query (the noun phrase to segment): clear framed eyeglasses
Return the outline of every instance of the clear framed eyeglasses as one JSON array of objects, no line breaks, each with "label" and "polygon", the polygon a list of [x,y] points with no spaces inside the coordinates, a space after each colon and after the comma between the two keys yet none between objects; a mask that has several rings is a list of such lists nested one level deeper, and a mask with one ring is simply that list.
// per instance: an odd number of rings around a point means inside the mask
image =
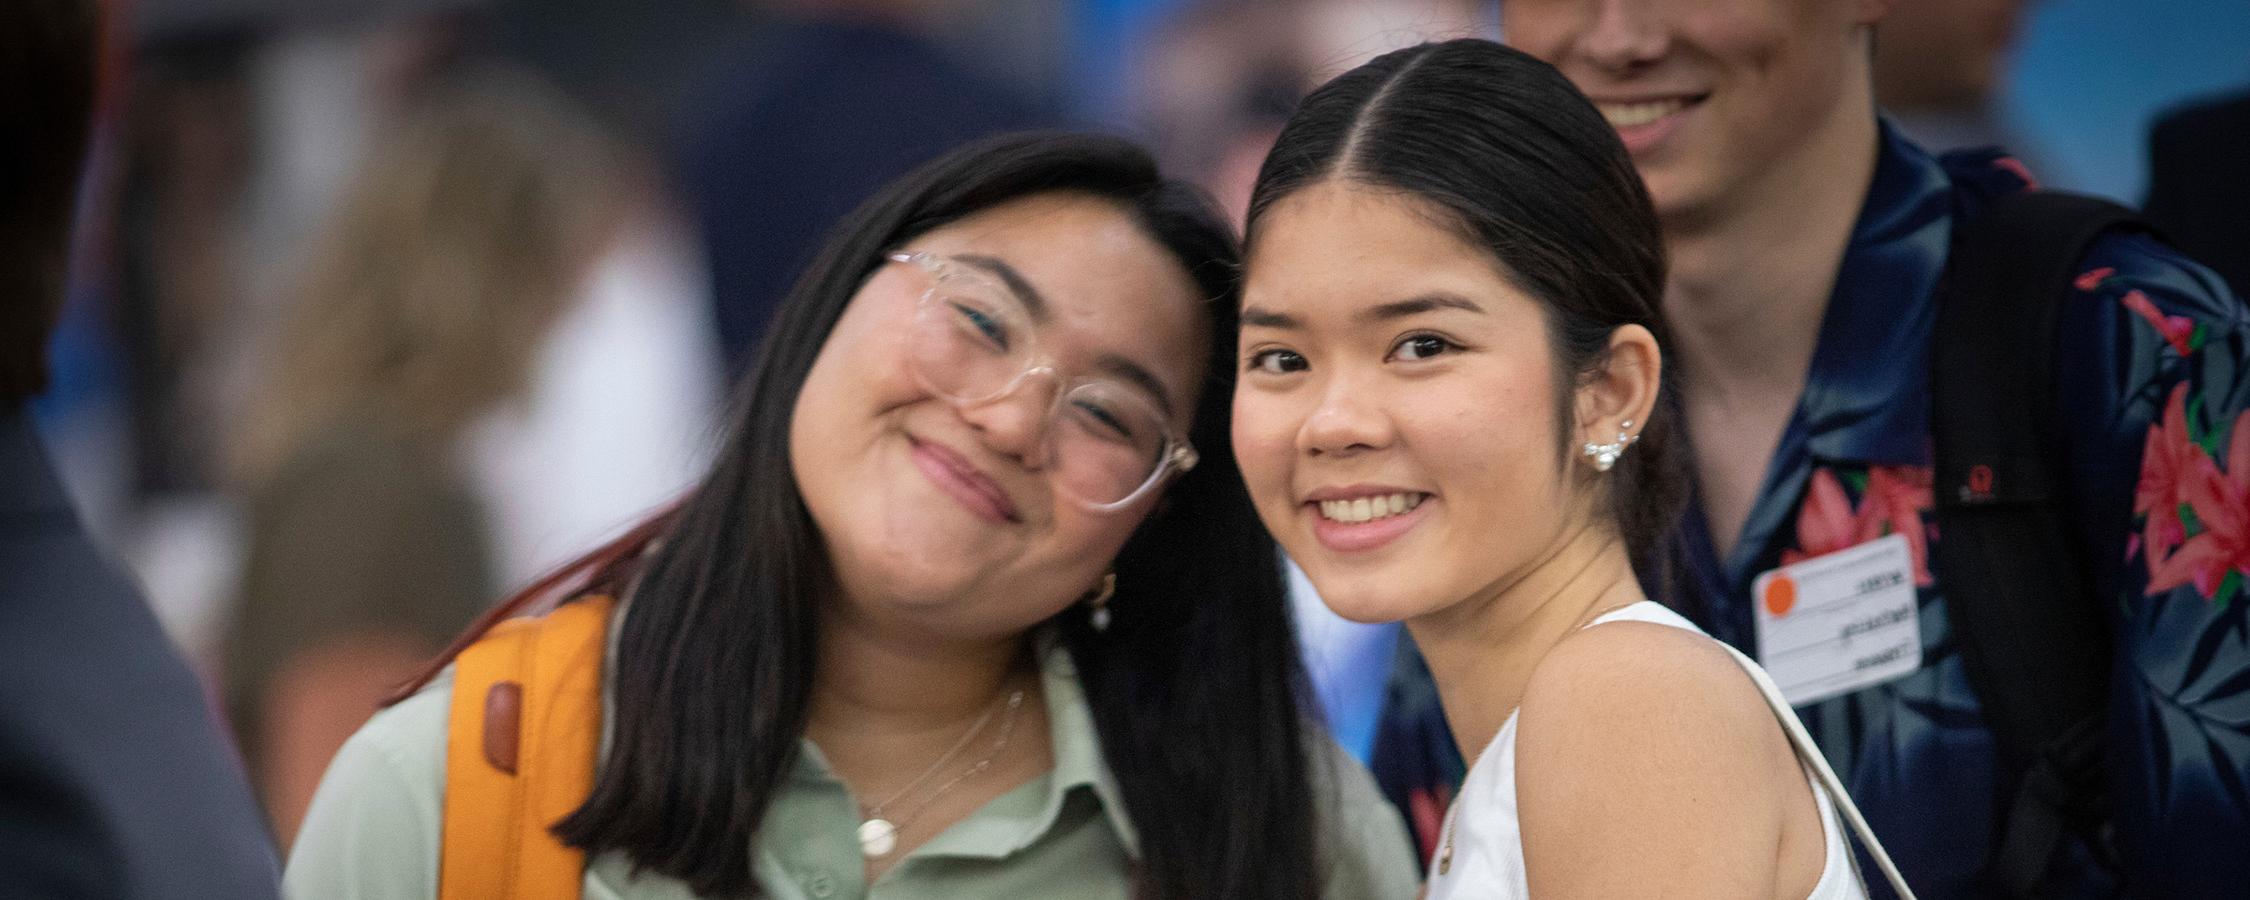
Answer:
[{"label": "clear framed eyeglasses", "polygon": [[1141,498],[1171,472],[1192,470],[1199,456],[1146,389],[1107,379],[1080,377],[1066,380],[1038,346],[1039,332],[1025,303],[1006,284],[967,264],[925,252],[900,252],[886,259],[920,268],[930,284],[919,300],[908,346],[911,370],[926,390],[955,403],[970,406],[997,401],[1042,380],[1053,399],[1046,412],[1044,432],[1051,475],[1060,493],[1097,512],[1119,510]]}]

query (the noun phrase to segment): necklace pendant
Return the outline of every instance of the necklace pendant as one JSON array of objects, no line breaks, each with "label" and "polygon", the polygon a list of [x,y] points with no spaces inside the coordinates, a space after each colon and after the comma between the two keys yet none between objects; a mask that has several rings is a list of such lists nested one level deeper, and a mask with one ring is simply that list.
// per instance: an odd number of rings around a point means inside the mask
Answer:
[{"label": "necklace pendant", "polygon": [[870,859],[879,858],[887,855],[896,848],[898,827],[891,822],[881,818],[871,818],[862,822],[856,832],[863,851],[863,855]]}]

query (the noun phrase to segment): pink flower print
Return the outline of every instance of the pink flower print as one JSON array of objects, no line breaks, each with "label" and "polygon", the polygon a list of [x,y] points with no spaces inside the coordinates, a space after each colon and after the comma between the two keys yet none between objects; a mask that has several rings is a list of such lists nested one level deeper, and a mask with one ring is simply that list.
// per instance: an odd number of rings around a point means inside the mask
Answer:
[{"label": "pink flower print", "polygon": [[1934,584],[1928,565],[1928,544],[1931,534],[1922,515],[1934,506],[1933,477],[1929,468],[1906,466],[1877,466],[1869,468],[1865,490],[1856,511],[1838,477],[1828,468],[1815,469],[1797,520],[1797,539],[1795,547],[1782,551],[1781,562],[1785,565],[1843,550],[1896,532],[1907,538],[1918,587]]},{"label": "pink flower print", "polygon": [[2194,330],[2194,323],[2186,317],[2164,315],[2142,291],[2136,289],[2127,292],[2120,301],[2157,330],[2181,357],[2189,356],[2194,350],[2191,340]]},{"label": "pink flower print", "polygon": [[1928,544],[1933,531],[1922,519],[1926,511],[1934,507],[1933,476],[1928,467],[1900,466],[1875,466],[1868,469],[1866,486],[1856,511],[1837,476],[1829,469],[1815,469],[1798,517],[1796,547],[1784,550],[1780,560],[1785,565],[1846,549],[1894,533],[1907,537],[1918,586],[1934,584],[1928,565]]},{"label": "pink flower print", "polygon": [[2038,190],[2042,187],[2038,180],[2020,160],[2011,156],[2001,156],[1992,161],[1993,166],[2013,174],[2023,181],[2027,190]]},{"label": "pink flower print", "polygon": [[2181,485],[2183,475],[2192,472],[2205,453],[2189,437],[2185,413],[2186,383],[2176,385],[2170,394],[2159,422],[2151,426],[2145,440],[2140,476],[2135,491],[2134,514],[2146,516],[2141,538],[2151,576],[2155,577],[2173,549],[2185,540],[2184,526],[2178,515],[2179,506],[2187,501]]},{"label": "pink flower print", "polygon": [[1443,830],[1448,800],[1443,789],[1424,787],[1409,790],[1408,797],[1410,824],[1422,856],[1426,860],[1431,859],[1437,851],[1437,845]]},{"label": "pink flower print", "polygon": [[1877,466],[1871,468],[1859,515],[1859,541],[1863,542],[1894,533],[1904,535],[1907,539],[1918,586],[1925,587],[1935,584],[1928,566],[1928,538],[1923,519],[1924,512],[1934,507],[1933,476],[1930,468],[1907,466]]},{"label": "pink flower print", "polygon": [[1830,469],[1818,468],[1812,474],[1805,500],[1797,519],[1797,539],[1795,547],[1782,551],[1781,562],[1785,565],[1850,548],[1860,541],[1859,520],[1841,483]]},{"label": "pink flower print", "polygon": [[2100,267],[2081,274],[2075,279],[2074,284],[2077,289],[2082,292],[2092,292],[2105,280],[2116,272],[2114,267]]},{"label": "pink flower print", "polygon": [[2250,574],[2250,413],[2237,418],[2230,439],[2226,473],[2207,457],[2199,457],[2192,471],[2183,480],[2183,490],[2202,530],[2180,546],[2151,576],[2148,593],[2154,595],[2191,582],[2205,599],[2215,598],[2229,573]]}]

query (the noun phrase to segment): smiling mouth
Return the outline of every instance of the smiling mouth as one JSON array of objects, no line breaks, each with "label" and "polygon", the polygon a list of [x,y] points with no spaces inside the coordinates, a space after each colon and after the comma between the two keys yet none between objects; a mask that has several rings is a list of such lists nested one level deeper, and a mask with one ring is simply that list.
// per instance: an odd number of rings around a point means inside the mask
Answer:
[{"label": "smiling mouth", "polygon": [[1404,492],[1350,499],[1324,500],[1315,504],[1321,517],[1328,520],[1348,524],[1358,524],[1401,515],[1418,507],[1428,495],[1418,492]]},{"label": "smiling mouth", "polygon": [[966,459],[942,444],[919,440],[909,436],[910,454],[916,466],[942,490],[978,516],[998,523],[1018,523],[1022,519],[1015,506],[1000,487]]},{"label": "smiling mouth", "polygon": [[1598,102],[1596,106],[1606,121],[1616,128],[1627,128],[1650,124],[1682,110],[1702,100],[1703,96],[1695,96],[1636,102]]}]

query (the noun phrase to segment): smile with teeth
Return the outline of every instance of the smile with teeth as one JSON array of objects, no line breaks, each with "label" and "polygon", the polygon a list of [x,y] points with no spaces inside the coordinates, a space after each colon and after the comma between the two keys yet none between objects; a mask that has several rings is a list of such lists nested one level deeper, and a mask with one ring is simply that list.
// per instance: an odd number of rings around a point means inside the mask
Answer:
[{"label": "smile with teeth", "polygon": [[1663,100],[1629,103],[1601,103],[1596,106],[1612,127],[1624,128],[1648,124],[1687,107],[1689,101],[1681,97]]},{"label": "smile with teeth", "polygon": [[1328,500],[1317,503],[1321,517],[1337,522],[1357,524],[1402,514],[1418,507],[1426,495],[1418,493],[1397,493],[1344,500]]}]

